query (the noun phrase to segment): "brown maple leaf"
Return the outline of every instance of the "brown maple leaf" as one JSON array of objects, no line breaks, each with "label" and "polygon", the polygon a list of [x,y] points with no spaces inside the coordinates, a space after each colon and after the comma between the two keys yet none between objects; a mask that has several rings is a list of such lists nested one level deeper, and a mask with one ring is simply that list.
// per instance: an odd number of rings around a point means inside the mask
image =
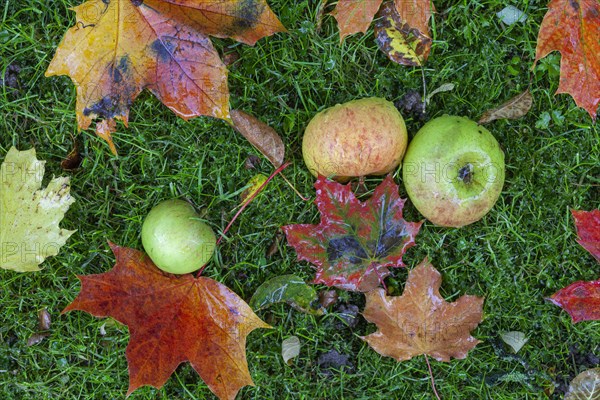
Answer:
[{"label": "brown maple leaf", "polygon": [[143,89],[148,89],[179,116],[185,119],[201,115],[229,120],[229,96],[226,70],[208,36],[227,37],[252,45],[260,38],[285,30],[264,0],[226,0],[220,1],[198,0],[90,0],[74,8],[77,23],[68,30],[46,72],[46,76],[69,75],[77,87],[77,120],[80,129],[87,129],[94,118],[102,119],[97,125],[97,133],[110,144],[112,152],[116,153],[110,134],[116,130],[115,119],[121,120],[127,125],[130,105]]},{"label": "brown maple leaf", "polygon": [[600,3],[596,0],[552,0],[548,6],[548,11],[543,20],[538,37],[534,66],[539,60],[555,50],[561,53],[560,81],[557,93],[568,93],[573,97],[577,105],[585,109],[595,121],[596,111],[600,102],[600,39]]},{"label": "brown maple leaf", "polygon": [[189,274],[179,276],[167,275],[154,266],[149,257],[139,251],[109,243],[117,261],[113,269],[105,273],[78,277],[83,285],[79,295],[62,313],[73,310],[85,311],[97,317],[111,317],[129,327],[130,340],[126,350],[130,379],[128,395],[145,384],[161,388],[180,363],[189,361],[211,390],[221,399],[233,399],[243,386],[253,385],[248,369],[245,353],[246,336],[255,329],[270,327],[255,315],[251,308],[233,292],[223,285],[209,278],[195,277]]},{"label": "brown maple leaf", "polygon": [[376,351],[382,355],[392,357],[399,361],[407,360],[420,354],[430,355],[439,361],[449,361],[451,357],[461,359],[466,357],[468,351],[475,347],[480,341],[472,337],[470,333],[482,320],[483,297],[466,295],[462,296],[452,303],[446,302],[439,294],[441,275],[426,258],[420,264],[409,272],[407,282],[402,296],[392,297],[386,296],[384,290],[376,289],[366,294],[366,304],[363,316],[370,322],[375,323],[378,327],[378,331],[363,338]]}]

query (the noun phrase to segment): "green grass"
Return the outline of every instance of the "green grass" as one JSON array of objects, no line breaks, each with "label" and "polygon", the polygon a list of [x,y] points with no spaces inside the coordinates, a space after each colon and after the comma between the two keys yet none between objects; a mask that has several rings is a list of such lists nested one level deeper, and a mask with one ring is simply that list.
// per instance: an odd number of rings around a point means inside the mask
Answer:
[{"label": "green grass", "polygon": [[[577,244],[570,209],[595,209],[600,201],[600,135],[597,124],[566,95],[555,96],[560,58],[554,53],[531,72],[538,28],[546,9],[546,1],[511,1],[530,15],[527,23],[503,28],[494,14],[506,5],[498,0],[480,1],[436,1],[434,45],[424,73],[429,92],[447,82],[457,85],[453,91],[436,95],[428,107],[429,119],[446,113],[476,118],[531,85],[535,106],[523,120],[493,122],[488,126],[506,152],[507,178],[503,193],[495,208],[482,221],[461,229],[443,229],[426,222],[404,260],[412,268],[427,254],[443,275],[442,294],[452,301],[464,293],[485,296],[484,319],[473,335],[483,341],[463,360],[431,363],[441,398],[541,399],[549,389],[591,366],[579,364],[570,350],[576,345],[580,354],[600,353],[599,322],[572,324],[568,315],[543,299],[573,281],[597,279],[599,265]],[[77,4],[59,0],[6,0],[0,10],[0,73],[11,63],[21,66],[19,90],[0,87],[0,159],[13,144],[22,150],[35,146],[40,159],[47,160],[47,176],[70,175],[75,202],[61,226],[77,230],[59,255],[46,261],[42,272],[23,275],[0,270],[0,399],[123,399],[129,382],[124,351],[128,340],[127,328],[108,324],[102,336],[100,328],[107,322],[82,312],[59,313],[80,291],[76,274],[102,273],[115,263],[106,240],[141,249],[140,224],[151,207],[164,198],[185,197],[194,203],[217,232],[221,232],[239,205],[239,192],[254,174],[272,172],[266,159],[256,171],[244,169],[244,159],[257,151],[223,122],[203,117],[184,123],[146,92],[132,106],[129,130],[121,126],[114,138],[121,157],[112,157],[106,144],[90,130],[80,134],[85,160],[77,172],[65,173],[59,163],[72,147],[72,136],[77,136],[74,87],[68,77],[45,78],[43,74],[65,30],[75,21],[68,8]],[[303,130],[314,113],[342,101],[376,95],[395,101],[409,89],[422,90],[422,70],[395,65],[376,49],[372,34],[350,36],[341,46],[333,18],[326,15],[321,33],[314,32],[317,1],[272,0],[268,1],[290,32],[263,39],[254,48],[225,40],[214,40],[220,51],[232,45],[242,56],[230,69],[231,106],[254,113],[282,134],[291,163],[285,174],[306,196],[314,196],[313,179],[303,165],[300,149]],[[362,320],[354,330],[334,328],[335,312],[322,317],[307,316],[281,304],[258,314],[275,328],[255,331],[249,336],[247,356],[255,386],[242,389],[238,399],[434,399],[424,357],[400,363],[376,354],[359,337],[376,329]],[[315,205],[303,202],[277,177],[234,224],[205,275],[222,282],[247,301],[262,282],[280,274],[295,273],[310,281],[314,271],[308,264],[296,262],[294,250],[282,242],[279,253],[268,260],[264,254],[281,224],[314,223],[319,219]],[[190,365],[182,365],[160,391],[147,386],[133,393],[131,399],[193,399],[214,398]],[[355,369],[324,377],[316,363],[319,355],[332,349],[348,355]],[[524,331],[530,339],[515,359],[498,350],[498,334],[510,330]],[[47,308],[53,317],[51,335],[38,345],[27,347],[27,339],[36,329],[38,309]],[[285,366],[280,356],[280,342],[293,334],[301,338],[302,349],[293,366]],[[407,274],[403,269],[393,271],[390,286],[401,291]],[[360,294],[340,293],[342,299],[363,307],[364,301]],[[408,201],[404,217],[412,222],[422,218]],[[424,123],[407,117],[410,136]],[[371,191],[381,179],[368,178],[366,184]]]}]

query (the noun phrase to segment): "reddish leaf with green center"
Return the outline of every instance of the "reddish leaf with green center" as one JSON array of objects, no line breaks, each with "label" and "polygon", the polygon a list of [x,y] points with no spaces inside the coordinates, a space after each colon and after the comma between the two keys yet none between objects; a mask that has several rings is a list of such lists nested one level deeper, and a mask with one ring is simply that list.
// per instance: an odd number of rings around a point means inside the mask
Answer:
[{"label": "reddish leaf with green center", "polygon": [[179,276],[167,275],[154,266],[151,260],[141,251],[109,244],[118,261],[113,269],[105,273],[79,277],[83,287],[76,299],[63,311],[83,310],[97,317],[110,316],[129,327],[130,340],[126,350],[130,379],[128,395],[145,384],[161,388],[180,363],[189,361],[211,390],[221,399],[233,399],[243,386],[253,385],[248,369],[245,353],[246,336],[255,329],[270,327],[255,315],[251,308],[233,292],[223,285],[209,278],[195,277],[189,274]]},{"label": "reddish leaf with green center", "polygon": [[577,105],[585,109],[595,121],[598,106],[600,102],[600,39],[600,3],[596,0],[552,0],[548,6],[548,11],[542,22],[538,38],[534,65],[539,60],[555,50],[561,53],[560,81],[557,93],[569,93],[574,99]]},{"label": "reddish leaf with green center", "polygon": [[371,198],[365,202],[361,202],[354,196],[349,185],[344,185],[319,177],[315,185],[317,192],[316,203],[321,215],[321,220],[319,225],[304,224],[283,226],[288,241],[296,250],[299,260],[305,260],[317,266],[315,282],[348,290],[366,292],[375,288],[389,273],[388,267],[403,267],[402,257],[406,250],[415,243],[415,237],[422,223],[406,222],[402,217],[402,211],[405,201],[398,196],[398,187],[389,175],[375,190]]}]

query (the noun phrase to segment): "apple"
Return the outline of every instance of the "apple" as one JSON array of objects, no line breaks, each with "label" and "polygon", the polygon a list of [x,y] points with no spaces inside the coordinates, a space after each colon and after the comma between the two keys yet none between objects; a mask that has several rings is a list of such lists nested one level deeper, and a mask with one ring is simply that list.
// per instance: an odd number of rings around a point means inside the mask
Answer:
[{"label": "apple", "polygon": [[408,138],[404,121],[401,115],[392,103],[382,98],[371,97],[355,100],[328,108],[315,115],[305,129],[302,145],[303,158],[310,172],[315,176],[320,175],[331,177],[339,181],[346,181],[352,177],[371,175],[383,175],[395,169],[401,161],[407,146]]},{"label": "apple", "polygon": [[410,199],[420,213],[434,224],[447,227],[461,227],[477,221],[490,211],[501,193],[505,176],[504,154],[497,141],[488,130],[467,118],[446,115],[432,120],[424,125],[417,133],[409,145],[402,166],[404,184]]},{"label": "apple", "polygon": [[144,220],[141,233],[143,247],[148,255],[157,267],[166,272],[176,274],[183,274],[192,272],[202,267],[212,257],[216,244],[216,238],[214,232],[207,224],[200,220],[192,205],[183,200],[174,199],[164,201],[153,207]]}]

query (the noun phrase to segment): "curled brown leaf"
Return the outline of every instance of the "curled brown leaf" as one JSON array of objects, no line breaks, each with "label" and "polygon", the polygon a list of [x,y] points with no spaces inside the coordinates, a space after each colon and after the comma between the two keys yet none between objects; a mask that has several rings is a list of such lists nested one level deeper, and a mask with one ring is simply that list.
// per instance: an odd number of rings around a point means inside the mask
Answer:
[{"label": "curled brown leaf", "polygon": [[231,110],[230,114],[235,128],[240,133],[256,148],[277,168],[283,164],[285,155],[285,148],[282,140],[275,130],[255,117],[243,111],[237,110]]},{"label": "curled brown leaf", "polygon": [[499,119],[517,119],[527,114],[531,108],[533,103],[533,98],[529,89],[528,89],[497,107],[486,111],[478,121],[479,124],[487,123]]}]

